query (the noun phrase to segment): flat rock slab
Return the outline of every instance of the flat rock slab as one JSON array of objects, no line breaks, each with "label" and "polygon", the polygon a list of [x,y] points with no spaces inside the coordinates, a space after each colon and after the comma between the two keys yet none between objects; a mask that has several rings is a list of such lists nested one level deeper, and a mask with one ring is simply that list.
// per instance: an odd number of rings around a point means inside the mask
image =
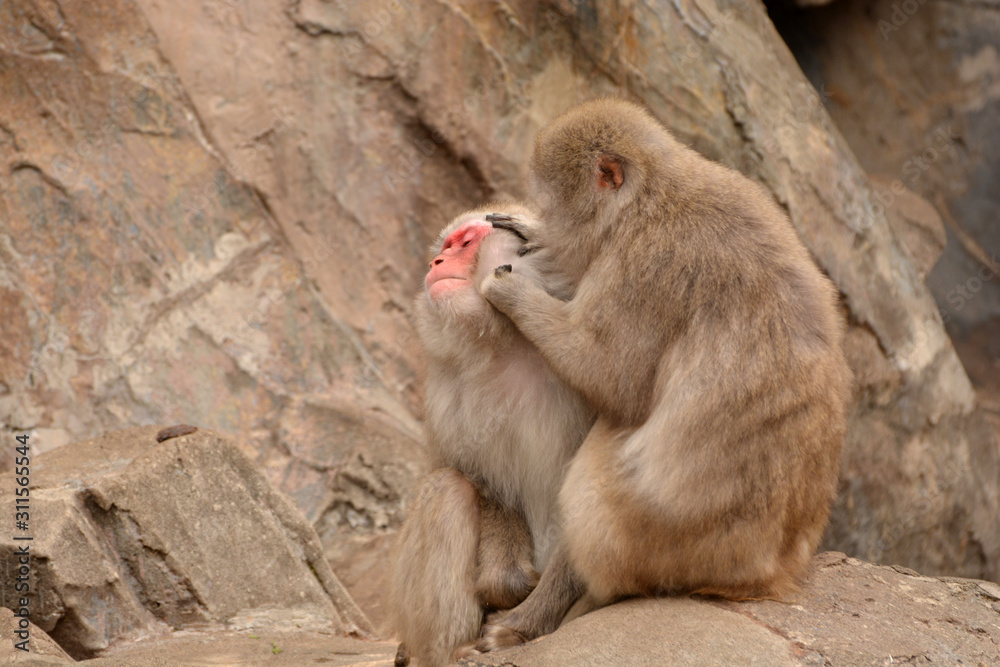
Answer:
[{"label": "flat rock slab", "polygon": [[[181,630],[169,635],[122,644],[110,649],[97,658],[76,662],[40,630],[32,625],[30,653],[14,650],[5,642],[0,648],[0,664],[43,666],[82,665],[89,667],[185,667],[233,665],[248,666],[264,665],[277,667],[297,665],[321,664],[329,667],[379,665],[383,667],[391,664],[396,651],[396,643],[369,641],[316,632],[246,631],[211,630],[201,631]],[[8,609],[0,609],[0,638],[9,638],[8,624],[16,620]]]},{"label": "flat rock slab", "polygon": [[[305,629],[370,635],[371,626],[331,571],[314,530],[288,499],[275,491],[235,445],[208,430],[186,429],[164,432],[162,427],[144,427],[110,433],[98,439],[65,446],[34,458],[31,479],[31,619],[75,659],[89,658],[118,643],[158,636],[194,625],[223,624],[232,629]],[[12,562],[17,544],[6,535],[0,536],[0,562]],[[9,475],[0,485],[8,489]]]},{"label": "flat rock slab", "polygon": [[322,665],[331,667],[352,666],[376,666],[385,667],[391,664],[396,651],[396,643],[368,641],[327,634],[304,632],[197,632],[181,631],[169,638],[142,642],[114,649],[99,658],[75,663],[89,667],[163,667],[215,665],[266,666]]},{"label": "flat rock slab", "polygon": [[931,664],[1000,665],[1000,587],[996,583],[967,579],[925,577],[904,568],[871,565],[835,552],[817,555],[801,598],[786,604],[772,601],[738,602],[685,598],[637,599],[617,604],[577,618],[553,633],[520,647],[463,661],[463,666],[535,667],[541,665],[820,665]]}]

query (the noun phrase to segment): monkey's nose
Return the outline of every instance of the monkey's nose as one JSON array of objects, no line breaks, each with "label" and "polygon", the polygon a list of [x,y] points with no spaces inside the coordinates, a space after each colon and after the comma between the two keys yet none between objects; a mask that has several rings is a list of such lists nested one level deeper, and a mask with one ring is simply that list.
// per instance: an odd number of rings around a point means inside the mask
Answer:
[{"label": "monkey's nose", "polygon": [[431,267],[433,267],[440,264],[444,262],[443,258],[438,257],[434,259],[433,259],[431,263],[430,264]]}]

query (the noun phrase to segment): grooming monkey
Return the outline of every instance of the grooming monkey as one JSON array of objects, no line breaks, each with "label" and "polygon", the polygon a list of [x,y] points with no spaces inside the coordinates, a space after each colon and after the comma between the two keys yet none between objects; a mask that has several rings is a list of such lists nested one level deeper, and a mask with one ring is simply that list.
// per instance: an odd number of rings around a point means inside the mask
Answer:
[{"label": "grooming monkey", "polygon": [[[511,608],[525,598],[534,586],[557,540],[557,493],[569,462],[594,420],[580,396],[563,384],[507,318],[487,303],[479,293],[478,283],[499,264],[509,265],[536,283],[545,284],[557,299],[570,297],[558,276],[543,272],[546,251],[533,252],[518,236],[531,216],[527,209],[509,202],[463,214],[441,232],[423,290],[415,304],[417,330],[429,360],[425,392],[425,428],[433,464],[439,467],[422,480],[398,538],[396,561],[391,581],[390,610],[402,643],[395,663],[406,664],[410,655],[421,665],[450,663],[456,648],[479,637],[485,610]],[[520,221],[518,230],[497,230],[489,222],[509,220],[513,214]]]},{"label": "grooming monkey", "polygon": [[555,299],[517,266],[501,265],[480,284],[483,297],[510,318],[561,379],[597,410],[597,420],[571,464],[559,495],[564,541],[526,601],[491,618],[476,648],[488,650],[518,643],[555,629],[572,603],[585,591],[584,610],[627,596],[700,592],[734,599],[782,597],[796,590],[825,528],[839,470],[851,381],[842,346],[844,326],[836,310],[836,290],[815,264],[787,218],[763,188],[737,172],[710,161],[675,140],[667,130],[641,107],[621,100],[604,98],[578,106],[543,128],[536,141],[529,171],[529,189],[539,223],[521,232],[548,253],[546,260],[570,281],[571,300]]}]

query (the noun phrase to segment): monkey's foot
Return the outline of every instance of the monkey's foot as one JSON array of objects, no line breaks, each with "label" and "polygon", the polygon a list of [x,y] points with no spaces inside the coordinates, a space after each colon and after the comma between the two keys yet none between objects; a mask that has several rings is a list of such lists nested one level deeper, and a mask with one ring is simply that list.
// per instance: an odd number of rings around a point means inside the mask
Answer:
[{"label": "monkey's foot", "polygon": [[480,639],[476,642],[475,647],[479,652],[488,652],[513,647],[524,643],[529,639],[514,629],[495,623],[488,623],[483,627]]},{"label": "monkey's foot", "polygon": [[406,667],[410,662],[410,655],[404,643],[400,643],[397,649],[397,652],[394,659],[394,667]]},{"label": "monkey's foot", "polygon": [[456,662],[476,655],[480,655],[482,652],[477,649],[476,643],[470,643],[457,648],[454,652],[452,660]]},{"label": "monkey's foot", "polygon": [[502,626],[487,624],[482,629],[483,635],[475,642],[464,645],[455,650],[453,658],[456,661],[491,651],[505,649],[525,643],[527,639],[519,633],[509,628]]}]

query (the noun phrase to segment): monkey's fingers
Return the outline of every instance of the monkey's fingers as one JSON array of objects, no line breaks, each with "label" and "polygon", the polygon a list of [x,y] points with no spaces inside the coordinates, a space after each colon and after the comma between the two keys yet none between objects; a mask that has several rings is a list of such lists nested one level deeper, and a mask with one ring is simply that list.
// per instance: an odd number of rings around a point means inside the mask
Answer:
[{"label": "monkey's fingers", "polygon": [[499,278],[503,276],[512,272],[512,265],[507,264],[496,267],[494,270],[494,275]]},{"label": "monkey's fingers", "polygon": [[491,223],[492,227],[496,229],[503,229],[512,233],[524,242],[528,242],[528,228],[509,215],[495,213],[485,216],[485,220]]},{"label": "monkey's fingers", "polygon": [[517,254],[519,257],[523,257],[534,252],[535,252],[542,247],[538,244],[528,242],[524,245],[518,249]]}]

